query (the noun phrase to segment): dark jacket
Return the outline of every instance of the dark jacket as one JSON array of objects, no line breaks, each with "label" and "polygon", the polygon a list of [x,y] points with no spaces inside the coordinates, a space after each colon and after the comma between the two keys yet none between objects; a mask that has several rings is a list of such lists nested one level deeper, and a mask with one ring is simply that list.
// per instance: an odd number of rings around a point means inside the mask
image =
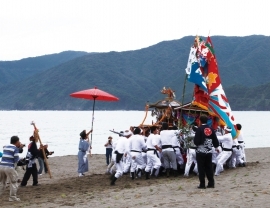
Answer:
[{"label": "dark jacket", "polygon": [[39,151],[37,147],[36,142],[32,141],[28,146],[28,152],[30,152],[32,156],[32,158],[30,159],[37,158],[39,155]]},{"label": "dark jacket", "polygon": [[197,150],[195,151],[202,153],[211,153],[212,151],[212,149],[213,145],[216,149],[219,145],[219,142],[216,135],[214,130],[210,127],[207,125],[201,125],[196,131],[194,139],[194,143],[197,147]]},{"label": "dark jacket", "polygon": [[[41,148],[39,151],[39,157],[43,159],[45,159],[43,155],[43,152]],[[46,158],[48,159],[48,155],[50,154],[48,150],[46,149],[48,148],[44,149]]]}]

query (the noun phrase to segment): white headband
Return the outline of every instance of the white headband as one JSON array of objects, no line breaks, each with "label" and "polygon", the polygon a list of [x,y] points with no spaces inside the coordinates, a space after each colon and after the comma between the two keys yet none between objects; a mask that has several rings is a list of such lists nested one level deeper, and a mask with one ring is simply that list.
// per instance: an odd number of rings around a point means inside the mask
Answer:
[{"label": "white headband", "polygon": [[123,136],[125,137],[133,134],[132,133],[130,130],[126,130],[126,132],[125,130]]},{"label": "white headband", "polygon": [[223,129],[229,132],[231,132],[233,130],[229,127],[227,126]]}]

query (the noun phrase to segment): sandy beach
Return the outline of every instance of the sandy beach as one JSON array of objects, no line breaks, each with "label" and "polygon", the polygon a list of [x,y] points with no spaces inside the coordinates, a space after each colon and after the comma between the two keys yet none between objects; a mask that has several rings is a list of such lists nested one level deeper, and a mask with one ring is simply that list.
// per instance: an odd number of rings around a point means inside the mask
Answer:
[{"label": "sandy beach", "polygon": [[[126,175],[122,177],[117,181],[115,186],[110,186],[110,176],[104,174],[106,169],[105,155],[94,155],[89,158],[89,162],[90,170],[85,177],[78,177],[76,172],[77,168],[77,156],[71,156],[55,157],[48,159],[53,177],[51,180],[48,174],[44,174],[39,177],[40,186],[36,187],[32,187],[32,178],[30,178],[28,185],[18,190],[18,195],[21,199],[21,202],[8,202],[9,187],[0,198],[1,207],[72,207],[130,207],[225,207],[270,207],[270,148],[257,148],[253,149],[246,149],[246,153],[248,162],[246,167],[225,170],[220,176],[215,177],[216,183],[216,188],[212,189],[200,190],[195,187],[198,185],[198,177],[193,175],[188,178],[182,176],[166,178],[162,177],[145,181],[144,177],[133,181]],[[23,170],[19,174],[21,179],[23,175]]]}]

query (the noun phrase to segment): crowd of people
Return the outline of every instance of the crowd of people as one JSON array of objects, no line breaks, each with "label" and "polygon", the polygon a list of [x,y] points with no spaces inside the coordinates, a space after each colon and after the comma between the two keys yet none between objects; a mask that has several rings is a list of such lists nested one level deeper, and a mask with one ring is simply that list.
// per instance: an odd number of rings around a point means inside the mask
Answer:
[{"label": "crowd of people", "polygon": [[[244,140],[241,131],[242,127],[240,123],[236,125],[237,130],[237,134],[236,138],[232,138],[230,126],[216,129],[207,126],[207,116],[200,116],[200,125],[193,123],[189,128],[187,132],[183,132],[174,126],[170,127],[167,122],[162,123],[162,127],[154,126],[147,128],[133,127],[128,130],[119,133],[119,137],[115,142],[110,135],[105,145],[106,149],[106,160],[107,168],[106,173],[111,175],[111,185],[115,185],[117,179],[124,175],[130,174],[131,181],[144,176],[146,180],[160,176],[175,177],[182,173],[187,177],[193,172],[199,176],[200,183],[198,188],[215,188],[214,176],[220,175],[224,170],[224,165],[230,168],[245,167],[246,163],[245,148]],[[48,151],[48,145],[41,145],[37,147],[37,138],[34,131],[34,135],[30,137],[26,157],[20,159],[18,154],[23,152],[25,145],[21,144],[18,136],[12,136],[10,140],[10,144],[4,146],[1,154],[0,171],[0,196],[5,189],[8,181],[10,188],[10,194],[9,201],[21,201],[17,196],[18,182],[18,174],[16,170],[19,166],[25,166],[25,171],[24,176],[20,184],[21,187],[26,186],[32,175],[33,181],[32,186],[38,186],[38,176],[42,174],[44,167],[47,174],[48,170],[45,158],[54,153]],[[80,133],[78,157],[78,171],[79,177],[83,177],[85,173],[89,170],[88,163],[88,154],[91,153],[91,143],[88,136],[92,133],[91,129],[87,134],[85,130]],[[208,184],[206,187],[205,176],[207,177]],[[39,171],[37,168],[37,160],[39,164]]]},{"label": "crowd of people", "polygon": [[[20,158],[18,153],[23,153],[23,148],[27,145],[21,144],[20,140],[18,136],[12,136],[10,140],[10,144],[5,145],[3,148],[3,153],[1,154],[0,169],[0,196],[4,191],[8,183],[10,187],[10,192],[9,201],[20,201],[20,198],[17,197],[17,193],[18,187],[25,187],[32,175],[33,181],[32,186],[38,186],[38,175],[42,175],[43,167],[45,167],[45,174],[48,170],[45,161],[45,157],[47,158],[48,156],[53,154],[55,152],[48,152],[48,145],[41,145],[38,149],[37,144],[38,140],[34,132],[33,136],[30,136],[29,140],[30,142],[27,149],[26,157]],[[22,181],[18,177],[18,170],[21,166],[24,171],[25,171]],[[39,171],[37,168],[37,159],[39,163]]]},{"label": "crowd of people", "polygon": [[[236,138],[232,138],[231,131],[233,130],[229,127],[213,129],[207,125],[207,116],[201,116],[200,121],[200,127],[197,123],[193,123],[187,133],[183,133],[175,127],[169,127],[167,123],[163,123],[161,128],[154,126],[147,128],[142,128],[136,127],[119,133],[119,137],[117,141],[112,141],[112,137],[104,146],[112,149],[111,161],[107,153],[106,155],[106,163],[110,162],[105,173],[112,175],[111,185],[114,185],[118,178],[123,175],[130,174],[131,179],[140,178],[144,175],[146,180],[152,177],[165,176],[179,176],[182,172],[186,178],[193,172],[199,176],[200,182],[199,188],[214,187],[214,180],[212,175],[219,176],[224,169],[224,164],[229,168],[244,167],[246,162],[243,137],[241,131],[242,126],[239,124],[236,125],[238,133]],[[206,174],[208,181],[208,186],[205,185],[204,178]]]}]

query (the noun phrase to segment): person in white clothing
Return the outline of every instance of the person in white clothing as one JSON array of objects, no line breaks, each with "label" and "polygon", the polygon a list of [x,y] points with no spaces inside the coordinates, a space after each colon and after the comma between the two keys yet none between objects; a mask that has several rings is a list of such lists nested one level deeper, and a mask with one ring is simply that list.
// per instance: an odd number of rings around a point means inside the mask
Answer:
[{"label": "person in white clothing", "polygon": [[130,138],[129,144],[130,154],[132,159],[131,168],[131,176],[133,181],[135,177],[135,171],[137,167],[137,178],[141,173],[141,172],[146,166],[146,165],[142,156],[142,151],[146,151],[147,149],[146,142],[145,144],[144,138],[141,134],[140,136],[141,130],[139,127],[135,128],[133,134]]},{"label": "person in white clothing", "polygon": [[115,149],[114,154],[116,154],[116,162],[115,160],[116,168],[116,172],[111,181],[111,185],[115,185],[116,180],[123,175],[123,156],[128,154],[129,148],[127,145],[128,144],[126,141],[131,134],[132,136],[132,132],[130,130],[126,130],[124,133],[124,137],[120,137],[117,142]]},{"label": "person in white clothing", "polygon": [[[220,151],[216,151],[216,148],[212,147],[212,167],[215,174],[216,166],[216,160],[217,156],[221,153],[219,152],[222,152],[221,146],[220,145],[217,149]],[[219,125],[215,131],[216,136],[222,136],[224,131],[223,130]]]},{"label": "person in white clothing", "polygon": [[163,123],[162,126],[162,130],[160,133],[161,142],[162,146],[162,153],[164,161],[164,166],[166,170],[167,177],[171,176],[170,175],[170,170],[172,166],[172,168],[176,177],[177,175],[177,169],[176,156],[172,147],[173,145],[173,138],[175,135],[175,131],[173,130],[168,130],[168,123]]},{"label": "person in white clothing", "polygon": [[[130,153],[130,149],[128,149],[128,154],[125,154],[124,158],[123,156],[123,167],[124,175],[127,175],[130,171],[131,163],[132,161]],[[130,143],[130,139],[129,139],[133,134],[131,130],[130,131],[130,135],[126,136],[128,139],[127,141],[126,139],[126,144],[128,148],[130,146],[129,141]]]},{"label": "person in white clothing", "polygon": [[152,176],[155,176],[157,170],[160,168],[161,164],[159,157],[158,152],[161,152],[162,150],[158,145],[160,135],[157,133],[159,132],[157,126],[152,126],[151,129],[151,134],[148,136],[146,144],[147,146],[147,162],[145,170],[146,176],[146,180],[149,179],[150,179],[150,173],[153,167]]},{"label": "person in white clothing", "polygon": [[217,156],[216,161],[216,167],[215,176],[218,176],[224,169],[223,170],[223,165],[229,158],[232,154],[232,149],[233,141],[231,133],[232,129],[229,127],[225,127],[224,130],[225,130],[225,134],[222,136],[217,136],[218,140],[222,143],[222,152]]},{"label": "person in white clothing", "polygon": [[187,151],[187,160],[185,168],[184,176],[189,176],[190,169],[193,162],[195,165],[195,166],[193,170],[197,175],[198,173],[197,163],[196,156],[196,146],[193,141],[195,136],[196,131],[198,128],[197,124],[190,129],[190,133],[189,136],[190,138],[189,147]]},{"label": "person in white clothing", "polygon": [[232,154],[229,165],[232,168],[236,168],[236,165],[243,166],[245,166],[245,164],[243,160],[242,159],[242,155],[241,148],[238,142],[238,140],[236,137],[234,140],[233,138]]},{"label": "person in white clothing", "polygon": [[175,151],[177,164],[181,165],[180,166],[180,169],[183,169],[184,161],[183,157],[181,153],[179,139],[178,141],[178,137],[180,133],[180,132],[176,126],[174,126],[173,129],[175,132],[175,134],[172,140],[172,146],[174,150]]},{"label": "person in white clothing", "polygon": [[[107,166],[107,169],[106,174],[114,174],[112,173],[116,172],[116,168],[115,164],[116,160],[116,154],[114,154],[115,149],[116,147],[117,141],[116,141],[112,143],[112,156],[110,164]],[[123,133],[125,132],[121,131],[119,135],[119,137],[123,137]]]},{"label": "person in white clothing", "polygon": [[242,126],[241,124],[236,124],[236,125],[238,132],[238,137],[237,137],[239,145],[241,149],[241,157],[244,162],[245,163],[239,166],[245,166],[246,160],[245,149],[245,145],[242,130],[241,132]]},{"label": "person in white clothing", "polygon": [[[163,154],[162,156],[162,151],[160,153],[159,151],[157,152],[160,160],[161,164],[160,168],[157,169],[155,173],[155,176],[159,176],[158,175],[163,173],[164,171],[165,173],[164,163]],[[162,150],[162,148],[161,137],[159,136],[158,137],[156,137],[157,146]],[[160,129],[158,129],[159,134],[158,132],[159,135],[160,135]]]},{"label": "person in white clothing", "polygon": [[[146,144],[148,138],[150,134],[150,130],[148,127],[146,130],[145,128],[142,135],[144,136],[144,140]],[[146,165],[147,162],[147,152],[144,152],[143,150],[142,155],[142,156]]]}]

